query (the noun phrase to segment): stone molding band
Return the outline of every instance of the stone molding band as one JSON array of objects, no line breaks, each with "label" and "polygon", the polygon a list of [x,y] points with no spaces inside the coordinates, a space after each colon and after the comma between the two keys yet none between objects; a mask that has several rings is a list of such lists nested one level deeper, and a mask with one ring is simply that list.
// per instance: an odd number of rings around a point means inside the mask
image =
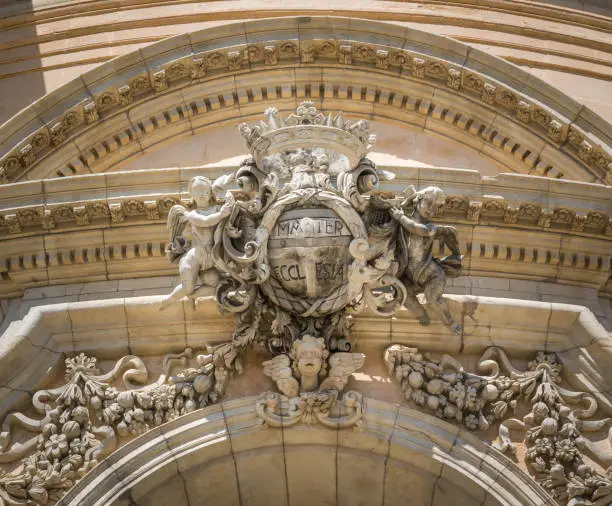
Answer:
[{"label": "stone molding band", "polygon": [[[22,183],[0,187],[0,241],[2,252],[0,256],[0,293],[2,297],[20,296],[26,288],[72,282],[127,278],[149,274],[153,269],[158,275],[173,274],[173,268],[165,259],[166,230],[163,223],[171,206],[180,202],[189,207],[192,203],[186,192],[188,180],[194,175],[205,173],[213,178],[231,168],[210,168],[166,169],[92,175]],[[484,177],[475,172],[447,169],[417,169],[382,167],[398,172],[399,180],[382,185],[387,190],[396,191],[407,183],[423,187],[444,180],[448,193],[444,205],[438,208],[436,221],[455,224],[461,231],[466,258],[471,259],[465,270],[474,274],[516,275],[531,279],[558,278],[565,282],[604,290],[611,271],[610,243],[612,239],[611,188],[567,181],[541,180],[515,175],[500,175],[494,178]],[[126,198],[124,189],[129,185],[131,195]],[[82,199],[73,201],[75,191]],[[545,200],[537,192],[545,192]]]},{"label": "stone molding band", "polygon": [[[221,315],[213,298],[204,298],[194,311],[189,301],[159,312],[160,296],[150,296],[55,304],[31,309],[21,322],[11,327],[2,337],[7,344],[0,355],[0,362],[11,363],[15,367],[0,369],[0,417],[20,407],[38,390],[46,386],[47,372],[61,366],[64,355],[79,353],[94,353],[101,360],[129,354],[150,354],[156,350],[202,349],[226,341],[234,329],[231,315]],[[590,310],[582,306],[473,296],[448,296],[452,311],[463,316],[465,329],[462,336],[449,336],[442,322],[433,322],[425,331],[408,311],[401,311],[393,321],[365,312],[357,317],[352,335],[363,344],[386,346],[391,342],[410,346],[425,347],[433,352],[480,354],[489,346],[499,346],[515,357],[529,356],[535,349],[558,353],[573,388],[593,392],[605,413],[612,414],[612,401],[606,381],[601,372],[612,365],[608,334]],[[158,336],[154,347],[149,340],[152,335]],[[598,364],[596,369],[584,364]]]},{"label": "stone molding band", "polygon": [[[226,402],[191,413],[147,433],[118,450],[73,487],[57,504],[63,506],[83,506],[109,504],[116,500],[144,496],[159,483],[159,477],[186,476],[193,465],[228,455],[235,461],[244,452],[255,450],[265,453],[279,449],[286,453],[295,451],[309,438],[319,442],[318,449],[335,453],[346,449],[356,459],[367,457],[372,467],[372,451],[383,459],[385,465],[416,469],[426,476],[437,477],[432,470],[437,469],[439,474],[437,482],[446,483],[477,502],[483,497],[513,505],[554,505],[554,501],[516,466],[469,433],[416,411],[381,401],[371,400],[365,413],[367,428],[356,437],[337,435],[339,431],[316,427],[284,428],[280,431],[268,430],[264,438],[252,408],[256,398],[252,397]],[[286,488],[286,474],[281,473],[277,483]],[[236,484],[240,487],[241,474],[236,468]],[[471,486],[461,483],[461,479],[469,481]],[[168,473],[167,466],[178,470]]]},{"label": "stone molding band", "polygon": [[[131,53],[93,69],[83,77],[42,98],[0,127],[0,147],[5,154],[1,160],[3,182],[42,177],[36,166],[45,165],[44,176],[87,172],[101,169],[179,133],[190,133],[196,128],[228,119],[226,113],[238,109],[242,116],[263,111],[266,101],[279,102],[304,98],[339,100],[354,104],[356,113],[366,107],[383,118],[387,114],[396,121],[420,124],[419,114],[437,125],[432,129],[452,138],[459,133],[477,138],[481,151],[517,171],[600,182],[607,180],[611,159],[609,125],[586,108],[515,66],[446,38],[387,24],[333,18],[334,32],[329,32],[329,18],[263,20],[244,23],[244,33],[237,35],[235,28],[214,28],[161,41],[136,54]],[[326,83],[325,69],[343,69],[344,83]],[[302,80],[286,82],[287,64]],[[150,101],[160,101],[166,105],[149,107]],[[169,133],[157,133],[176,123]],[[371,71],[377,72],[380,78],[373,81]],[[468,113],[476,104],[477,116]],[[348,78],[357,80],[353,85],[345,83]],[[410,96],[403,92],[408,84]]]}]

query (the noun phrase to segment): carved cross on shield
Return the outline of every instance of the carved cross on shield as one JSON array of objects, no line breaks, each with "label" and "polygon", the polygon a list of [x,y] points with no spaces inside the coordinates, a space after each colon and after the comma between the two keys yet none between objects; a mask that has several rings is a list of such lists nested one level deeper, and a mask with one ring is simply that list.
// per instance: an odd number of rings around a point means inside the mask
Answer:
[{"label": "carved cross on shield", "polygon": [[323,207],[297,209],[284,212],[279,218],[272,229],[268,242],[269,262],[272,268],[272,274],[287,291],[295,295],[311,298],[324,297],[336,288],[347,282],[347,269],[352,259],[348,249],[352,235],[344,221],[331,209]]}]

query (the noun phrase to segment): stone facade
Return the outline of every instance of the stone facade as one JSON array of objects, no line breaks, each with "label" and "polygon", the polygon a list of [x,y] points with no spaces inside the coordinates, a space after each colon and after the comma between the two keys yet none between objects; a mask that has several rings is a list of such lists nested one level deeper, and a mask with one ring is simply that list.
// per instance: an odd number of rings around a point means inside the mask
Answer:
[{"label": "stone facade", "polygon": [[[472,47],[410,26],[355,18],[293,17],[202,28],[198,14],[189,18],[179,5],[175,15],[189,22],[175,36],[99,65],[51,92],[0,126],[0,505],[189,504],[547,504],[612,505],[611,390],[612,254],[612,130],[608,122],[555,87],[496,57],[499,52],[471,39]],[[580,30],[539,64],[594,80],[606,77],[603,34],[610,18],[581,2],[579,11],[526,3],[520,8],[523,20],[554,19],[543,34],[530,27],[522,36],[555,38],[565,24],[581,23]],[[389,156],[401,152],[393,143],[419,128],[413,142],[434,135],[453,169]],[[461,20],[449,35],[465,36],[474,8],[458,1],[431,21],[443,27],[445,15]],[[482,14],[495,7],[497,31],[517,17],[515,1],[482,2]],[[125,3],[126,23],[139,14],[142,32],[165,7]],[[7,57],[13,58],[12,37],[22,31],[23,13],[18,6],[3,22],[15,27],[4,34]],[[520,59],[514,33],[499,43],[509,61],[524,65],[539,49]],[[58,25],[78,13],[72,4],[46,11],[48,28]],[[200,142],[220,142],[221,162],[197,151]],[[593,49],[588,70],[576,56],[569,71],[565,60],[587,45]],[[485,175],[453,162],[454,152],[461,161],[485,168]],[[156,156],[179,161],[174,169],[157,165]],[[412,3],[388,15],[412,16]],[[198,166],[180,167],[181,161],[195,159]],[[211,7],[222,18],[225,2]]]}]

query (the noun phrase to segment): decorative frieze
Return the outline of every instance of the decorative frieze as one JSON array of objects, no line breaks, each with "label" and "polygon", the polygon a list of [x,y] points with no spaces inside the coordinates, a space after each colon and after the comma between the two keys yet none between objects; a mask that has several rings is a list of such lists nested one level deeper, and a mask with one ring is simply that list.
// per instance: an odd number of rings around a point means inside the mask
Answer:
[{"label": "decorative frieze", "polygon": [[373,65],[382,70],[392,70],[393,66],[408,70],[414,78],[444,81],[449,89],[478,94],[483,102],[489,105],[503,107],[503,115],[515,110],[517,119],[542,130],[553,143],[562,143],[567,135],[569,145],[573,149],[578,160],[596,169],[598,177],[605,176],[612,160],[607,153],[607,148],[585,140],[585,134],[574,125],[570,128],[550,111],[538,105],[534,106],[528,98],[497,83],[486,81],[485,77],[477,72],[449,66],[449,62],[410,51],[367,43],[355,44],[343,40],[312,39],[298,42],[284,41],[251,44],[226,50],[216,50],[195,55],[191,60],[171,61],[157,71],[138,76],[118,89],[112,88],[99,94],[94,102],[89,102],[70,111],[59,120],[63,126],[61,130],[54,126],[53,138],[50,132],[42,130],[48,141],[37,144],[31,142],[34,156],[25,156],[17,150],[6,155],[0,161],[4,166],[10,182],[22,172],[8,167],[10,157],[16,157],[26,170],[37,163],[38,157],[50,150],[60,147],[78,126],[99,121],[99,111],[111,111],[115,108],[129,106],[133,100],[153,91],[158,92],[180,84],[189,77],[194,80],[205,78],[210,72],[236,71],[242,68],[245,61],[256,63],[262,61],[267,65],[276,65],[280,59],[290,59],[294,63],[298,54],[302,63],[313,63],[318,56],[326,58],[334,57],[341,63],[347,65]]}]

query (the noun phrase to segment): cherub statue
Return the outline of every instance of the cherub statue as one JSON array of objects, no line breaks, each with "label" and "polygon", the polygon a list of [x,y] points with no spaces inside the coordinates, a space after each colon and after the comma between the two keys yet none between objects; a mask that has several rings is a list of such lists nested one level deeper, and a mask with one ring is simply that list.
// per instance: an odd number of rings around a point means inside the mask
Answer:
[{"label": "cherub statue", "polygon": [[[442,189],[435,187],[428,187],[417,192],[412,186],[406,190],[406,197],[398,206],[390,209],[391,217],[401,225],[397,232],[395,251],[395,257],[399,265],[398,276],[406,287],[408,294],[406,301],[406,306],[416,312],[422,325],[427,325],[430,321],[427,311],[419,302],[416,295],[423,292],[429,305],[439,314],[445,324],[449,326],[454,333],[460,334],[462,329],[453,318],[446,302],[442,297],[446,282],[446,276],[456,277],[460,273],[462,256],[459,249],[456,228],[451,226],[436,225],[431,222],[437,204],[443,197]],[[433,246],[437,239],[450,249],[451,255],[440,259],[433,257]]]},{"label": "cherub statue", "polygon": [[365,355],[358,353],[349,353],[341,352],[330,355],[323,338],[319,338],[308,335],[304,335],[303,337],[294,341],[290,354],[279,355],[272,359],[263,363],[263,373],[273,379],[280,391],[288,397],[295,397],[303,393],[317,391],[335,390],[341,392],[346,385],[351,375],[362,367],[365,360]]},{"label": "cherub statue", "polygon": [[[180,205],[173,206],[170,210],[168,218],[168,229],[170,233],[170,241],[165,250],[173,263],[178,260],[181,283],[163,300],[160,309],[164,309],[169,305],[187,296],[193,298],[199,289],[197,283],[199,278],[203,287],[213,287],[218,284],[220,277],[219,272],[215,269],[212,256],[213,238],[215,227],[232,213],[232,202],[227,202],[218,210],[211,180],[203,176],[196,176],[190,181],[188,190],[195,202],[197,209],[190,211]],[[192,247],[186,251],[187,242],[182,235],[187,224],[191,224]]]}]

